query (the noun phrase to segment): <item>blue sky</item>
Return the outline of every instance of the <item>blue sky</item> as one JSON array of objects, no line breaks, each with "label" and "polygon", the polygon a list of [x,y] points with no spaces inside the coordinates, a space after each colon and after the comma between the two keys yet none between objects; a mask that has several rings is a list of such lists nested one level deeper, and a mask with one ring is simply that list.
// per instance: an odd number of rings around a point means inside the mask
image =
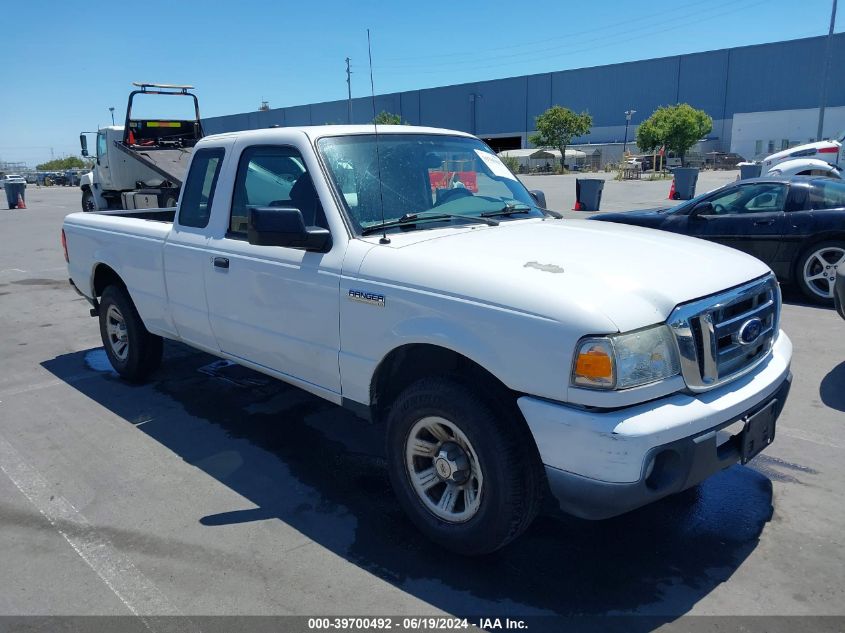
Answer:
[{"label": "blue sky", "polygon": [[255,110],[264,98],[274,107],[346,98],[345,57],[351,57],[353,97],[370,94],[365,29],[372,33],[376,93],[381,93],[611,63],[827,34],[832,0],[685,0],[574,2],[502,2],[498,0],[449,2],[394,2],[322,0],[318,2],[254,1],[241,3],[146,0],[140,4],[95,0],[77,3],[32,0],[18,5],[19,22],[14,29],[4,14],[0,58],[4,59],[4,92],[0,102],[0,160],[38,163],[55,156],[78,153],[78,133],[110,122],[108,107],[114,106],[117,121],[122,119],[131,81],[195,84],[204,117]]}]

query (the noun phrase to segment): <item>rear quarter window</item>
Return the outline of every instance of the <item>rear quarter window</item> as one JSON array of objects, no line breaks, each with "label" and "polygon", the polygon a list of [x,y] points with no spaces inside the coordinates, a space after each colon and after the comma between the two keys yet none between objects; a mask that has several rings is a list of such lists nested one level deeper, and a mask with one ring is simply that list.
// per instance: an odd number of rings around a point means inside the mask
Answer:
[{"label": "rear quarter window", "polygon": [[195,154],[192,161],[190,171],[186,180],[179,209],[178,224],[182,226],[198,228],[205,228],[208,224],[216,185],[225,152],[223,148],[199,149]]},{"label": "rear quarter window", "polygon": [[815,182],[809,194],[809,208],[817,209],[845,208],[845,182],[830,179]]}]

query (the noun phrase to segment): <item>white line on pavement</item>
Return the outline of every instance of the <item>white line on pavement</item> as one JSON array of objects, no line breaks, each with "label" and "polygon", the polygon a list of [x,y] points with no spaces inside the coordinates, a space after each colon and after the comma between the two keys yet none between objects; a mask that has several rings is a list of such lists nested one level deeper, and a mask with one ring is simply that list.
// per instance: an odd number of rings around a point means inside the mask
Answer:
[{"label": "white line on pavement", "polygon": [[96,529],[67,499],[51,491],[49,484],[37,470],[28,464],[13,446],[0,435],[0,468],[23,494],[64,538],[85,562],[116,595],[131,613],[139,617],[150,631],[198,631],[197,625],[186,618],[157,618],[154,616],[175,616],[180,614],[159,589],[131,561],[106,538],[98,533]]}]

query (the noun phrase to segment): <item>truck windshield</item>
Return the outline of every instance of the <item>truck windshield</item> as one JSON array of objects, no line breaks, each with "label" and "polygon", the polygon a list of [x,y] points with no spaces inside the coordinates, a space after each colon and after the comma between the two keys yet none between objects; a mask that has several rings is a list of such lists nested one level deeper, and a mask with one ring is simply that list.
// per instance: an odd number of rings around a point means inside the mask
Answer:
[{"label": "truck windshield", "polygon": [[[390,134],[379,134],[377,148],[375,135],[370,134],[321,138],[317,144],[318,150],[338,191],[341,195],[354,228],[359,234],[384,223],[393,223],[389,230],[413,230],[442,225],[462,218],[458,216],[482,218],[486,214],[497,214],[497,220],[509,221],[544,215],[523,185],[485,144],[475,138],[429,134]],[[419,224],[408,222],[407,217],[422,213]],[[421,221],[426,215],[437,216],[436,222]],[[465,220],[455,225],[466,226]]]}]

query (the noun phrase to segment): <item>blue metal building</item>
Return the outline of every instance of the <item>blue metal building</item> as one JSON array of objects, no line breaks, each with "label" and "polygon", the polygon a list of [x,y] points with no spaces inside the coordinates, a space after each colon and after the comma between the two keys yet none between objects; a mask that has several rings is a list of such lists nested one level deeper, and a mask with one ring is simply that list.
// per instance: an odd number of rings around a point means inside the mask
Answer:
[{"label": "blue metal building", "polygon": [[[496,150],[528,147],[527,137],[534,131],[535,117],[556,103],[578,111],[587,110],[593,117],[593,132],[579,141],[587,143],[622,142],[625,126],[625,110],[636,109],[628,139],[633,138],[636,126],[659,106],[683,102],[705,110],[714,120],[711,138],[720,149],[730,150],[733,120],[737,113],[764,113],[807,110],[818,109],[826,38],[824,36],[586,68],[379,95],[375,97],[375,110],[399,114],[407,123],[463,130],[485,138]],[[207,133],[280,126],[311,125],[348,122],[347,100],[309,104],[209,118],[202,122]],[[845,58],[845,34],[836,34],[832,44],[832,61],[828,78],[827,105],[845,116],[845,93],[843,62]],[[352,123],[367,123],[373,119],[370,97],[352,99]],[[789,139],[794,130],[771,130],[771,139]],[[837,114],[825,128],[825,135],[834,134]],[[764,136],[756,142],[772,143]],[[809,139],[792,134],[803,143]]]}]

